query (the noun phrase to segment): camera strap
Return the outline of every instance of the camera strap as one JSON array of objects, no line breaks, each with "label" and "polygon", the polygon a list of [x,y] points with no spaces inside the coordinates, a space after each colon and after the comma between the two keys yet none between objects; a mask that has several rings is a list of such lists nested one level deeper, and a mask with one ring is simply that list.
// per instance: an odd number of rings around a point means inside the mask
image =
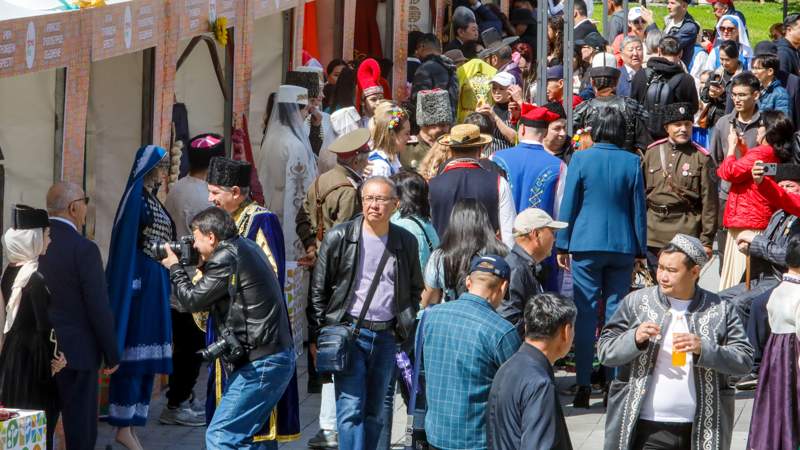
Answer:
[{"label": "camera strap", "polygon": [[387,238],[387,244],[384,250],[379,263],[374,274],[363,306],[355,325],[354,332],[356,336],[359,334],[359,330],[368,310],[378,286],[382,274],[389,257],[388,242],[388,235]]}]

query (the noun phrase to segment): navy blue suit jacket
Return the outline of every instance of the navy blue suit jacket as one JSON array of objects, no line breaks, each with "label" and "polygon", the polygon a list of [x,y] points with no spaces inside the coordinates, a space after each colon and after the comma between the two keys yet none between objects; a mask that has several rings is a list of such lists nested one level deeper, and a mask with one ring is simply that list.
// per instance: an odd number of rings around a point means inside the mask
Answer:
[{"label": "navy blue suit jacket", "polygon": [[558,220],[569,223],[568,227],[557,232],[556,248],[562,252],[608,252],[628,254],[643,258],[646,254],[646,206],[643,177],[640,158],[634,154],[608,143],[598,143],[586,150],[574,153],[569,165]]},{"label": "navy blue suit jacket", "polygon": [[45,255],[39,258],[39,271],[43,275],[51,295],[49,316],[56,333],[59,347],[65,354],[68,368],[76,370],[98,370],[103,360],[108,368],[118,364],[120,359],[101,256],[97,245],[84,237],[67,224],[56,220],[51,220],[50,234],[51,242]]}]

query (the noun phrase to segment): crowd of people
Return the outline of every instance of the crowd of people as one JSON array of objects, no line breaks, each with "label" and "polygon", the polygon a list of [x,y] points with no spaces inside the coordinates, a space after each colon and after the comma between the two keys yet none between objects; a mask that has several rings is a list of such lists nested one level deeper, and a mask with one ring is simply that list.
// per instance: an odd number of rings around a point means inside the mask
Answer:
[{"label": "crowd of people", "polygon": [[[142,449],[134,428],[145,425],[156,374],[169,374],[168,401],[158,420],[166,424],[205,426],[207,448],[276,448],[279,440],[296,439],[300,432],[296,362],[298,334],[285,297],[307,298],[308,392],[321,394],[319,433],[308,442],[309,448],[389,449],[396,389],[414,417],[411,439],[435,449],[572,448],[559,396],[571,397],[572,408],[590,408],[598,398],[607,409],[605,448],[730,448],[732,438],[735,390],[756,390],[748,449],[795,450],[800,444],[800,236],[800,153],[793,134],[800,117],[800,14],[791,14],[774,27],[775,39],[751,46],[745,16],[728,0],[713,1],[716,30],[702,33],[685,0],[667,0],[669,14],[662,24],[645,6],[630,7],[625,18],[621,1],[609,0],[609,27],[601,34],[591,19],[591,4],[575,0],[572,13],[557,2],[549,4],[547,55],[536,55],[536,15],[531,0],[514,0],[508,17],[493,6],[473,0],[457,2],[451,19],[455,37],[444,46],[434,34],[410,33],[407,98],[391,100],[386,62],[368,58],[293,69],[267,103],[262,144],[251,161],[226,158],[224,137],[205,132],[185,142],[190,173],[162,190],[178,158],[158,146],[139,149],[117,211],[105,269],[97,245],[81,236],[89,199],[74,183],[58,183],[48,191],[45,211],[18,204],[2,241],[9,263],[2,277],[4,335],[0,343],[0,400],[5,406],[45,410],[50,437],[60,411],[69,449],[93,449],[97,433],[97,370],[110,376],[108,419],[125,448]],[[716,257],[721,271],[718,290],[700,289],[698,279]],[[574,14],[575,49],[563,50],[563,14]],[[553,373],[556,366],[575,370],[575,384],[560,392]],[[204,357],[208,362],[208,386],[196,387]],[[574,69],[573,92],[566,92],[565,64]],[[547,62],[546,80],[536,80],[537,61]],[[196,389],[207,391],[205,408],[193,399]],[[537,90],[545,90],[546,104],[535,104]]]}]

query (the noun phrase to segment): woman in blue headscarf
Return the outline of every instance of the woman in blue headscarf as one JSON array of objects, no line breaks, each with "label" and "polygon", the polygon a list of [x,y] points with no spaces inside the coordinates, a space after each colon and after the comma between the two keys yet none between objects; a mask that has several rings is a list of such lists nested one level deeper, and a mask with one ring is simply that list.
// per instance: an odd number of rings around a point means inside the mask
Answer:
[{"label": "woman in blue headscarf", "polygon": [[122,357],[119,368],[111,377],[109,393],[109,423],[119,428],[115,439],[129,449],[138,450],[142,448],[132,428],[146,423],[155,374],[169,374],[172,369],[171,329],[169,300],[170,286],[168,271],[162,267],[151,248],[154,243],[173,240],[175,236],[174,223],[156,196],[162,181],[170,168],[166,149],[150,145],[139,149],[114,221],[106,273],[109,287],[109,296],[114,314],[118,341]]},{"label": "woman in blue headscarf", "polygon": [[753,56],[753,50],[751,46],[746,28],[738,16],[731,14],[726,14],[719,18],[716,27],[716,37],[714,41],[714,46],[711,50],[706,60],[704,70],[717,70],[720,66],[720,44],[725,41],[730,40],[737,42],[739,45],[739,59],[743,70],[748,70],[750,67],[750,61]]}]

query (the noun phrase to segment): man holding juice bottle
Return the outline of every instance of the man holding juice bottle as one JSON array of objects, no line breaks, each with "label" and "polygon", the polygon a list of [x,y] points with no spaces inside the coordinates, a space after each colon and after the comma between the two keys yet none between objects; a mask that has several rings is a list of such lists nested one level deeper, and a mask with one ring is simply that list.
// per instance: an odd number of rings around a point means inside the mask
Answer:
[{"label": "man holding juice bottle", "polygon": [[705,448],[729,449],[734,419],[734,390],[728,386],[727,376],[747,373],[754,355],[734,306],[697,286],[701,268],[708,260],[703,244],[695,237],[678,233],[659,253],[657,276],[657,285],[636,291],[626,296],[611,320],[604,328],[598,343],[598,354],[601,364],[620,368],[618,378],[610,384],[605,441],[605,449],[655,448],[672,449]]}]

